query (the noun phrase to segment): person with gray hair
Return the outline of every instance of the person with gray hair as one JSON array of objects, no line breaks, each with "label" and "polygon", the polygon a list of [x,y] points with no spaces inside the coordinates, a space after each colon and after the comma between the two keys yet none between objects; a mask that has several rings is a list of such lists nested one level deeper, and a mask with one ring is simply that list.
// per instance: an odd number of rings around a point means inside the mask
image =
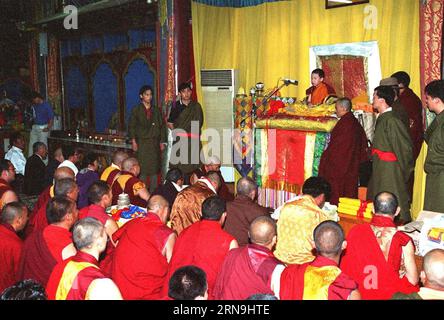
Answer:
[{"label": "person with gray hair", "polygon": [[357,198],[358,194],[359,176],[359,169],[361,164],[368,162],[369,157],[367,141],[367,137],[363,128],[355,117],[351,111],[352,103],[349,98],[344,97],[338,99],[335,106],[337,116],[340,118],[331,133],[330,141],[326,150],[322,154],[319,167],[319,175],[327,180],[332,187],[330,201],[331,204],[338,205],[339,199],[341,197]]},{"label": "person with gray hair", "polygon": [[331,221],[324,221],[317,226],[313,232],[312,248],[316,250],[316,257],[314,261],[300,265],[292,265],[287,267],[282,274],[280,280],[281,285],[280,292],[280,298],[283,300],[360,300],[361,296],[358,290],[358,284],[351,278],[347,275],[343,273],[339,267],[340,258],[343,250],[347,247],[343,229],[337,222]]},{"label": "person with gray hair", "polygon": [[46,166],[44,160],[48,159],[47,158],[47,146],[42,142],[35,142],[33,146],[33,155],[27,159],[25,167],[24,176],[24,193],[28,195],[38,195],[42,192],[45,187],[45,176]]},{"label": "person with gray hair", "polygon": [[64,178],[59,180],[58,179],[55,183],[54,188],[54,196],[64,197],[68,197],[70,199],[75,202],[77,201],[79,192],[79,188],[77,185],[76,181],[70,178]]},{"label": "person with gray hair", "polygon": [[[415,261],[415,249],[412,239],[406,234],[398,230],[394,222],[395,218],[400,212],[399,201],[393,193],[387,192],[379,192],[373,200],[374,212],[371,222],[355,225],[349,232],[347,238],[347,248],[341,262],[341,269],[358,283],[360,292],[363,299],[390,299],[395,292],[409,293],[418,291],[418,273]],[[378,272],[372,273],[367,266],[375,266],[371,268]],[[368,285],[369,280],[379,285]]]},{"label": "person with gray hair", "polygon": [[54,268],[48,281],[46,288],[49,300],[123,300],[119,289],[113,281],[104,275],[98,266],[99,255],[106,249],[107,237],[103,224],[95,218],[88,217],[75,222],[72,233],[73,241],[78,251],[75,256],[57,264]]},{"label": "person with gray hair", "polygon": [[223,263],[217,278],[214,293],[215,299],[220,300],[243,300],[256,293],[270,294],[279,297],[280,285],[280,275],[285,267],[282,263],[275,258],[272,251],[276,243],[277,235],[277,230],[276,223],[271,217],[265,216],[260,216],[253,220],[249,229],[249,234],[251,243],[237,249],[231,250],[227,255]]},{"label": "person with gray hair", "polygon": [[220,170],[221,166],[221,162],[218,156],[213,155],[206,158],[204,165],[197,169],[192,172],[190,179],[190,183],[193,184],[203,177],[211,171],[217,172],[219,176],[220,182],[220,187],[218,191],[218,195],[228,202],[234,200],[234,196],[232,192],[228,188]]},{"label": "person with gray hair", "polygon": [[150,194],[144,182],[139,179],[140,169],[140,165],[138,159],[131,157],[124,160],[122,164],[122,170],[118,177],[114,181],[111,187],[113,196],[112,200],[112,204],[116,206],[118,198],[121,193],[125,193],[128,194],[131,204],[139,206],[144,208],[147,206],[147,202],[150,197]]},{"label": "person with gray hair", "polygon": [[444,250],[440,249],[433,249],[426,254],[423,259],[422,269],[420,276],[421,281],[423,286],[420,288],[419,292],[415,292],[410,294],[397,293],[391,298],[395,300],[406,300],[404,299],[413,300],[444,300]]},{"label": "person with gray hair", "polygon": [[12,285],[17,281],[17,271],[21,254],[23,243],[17,233],[21,231],[26,225],[28,218],[28,209],[22,202],[10,202],[3,207],[0,219],[0,269],[0,292]]},{"label": "person with gray hair", "polygon": [[254,219],[261,216],[270,216],[270,211],[266,208],[261,206],[256,202],[257,194],[257,186],[254,180],[249,177],[244,177],[238,180],[236,189],[237,191],[237,195],[233,202],[227,202],[227,218],[224,226],[224,230],[231,234],[238,242],[240,247],[249,244],[249,238],[248,233],[250,226]]}]

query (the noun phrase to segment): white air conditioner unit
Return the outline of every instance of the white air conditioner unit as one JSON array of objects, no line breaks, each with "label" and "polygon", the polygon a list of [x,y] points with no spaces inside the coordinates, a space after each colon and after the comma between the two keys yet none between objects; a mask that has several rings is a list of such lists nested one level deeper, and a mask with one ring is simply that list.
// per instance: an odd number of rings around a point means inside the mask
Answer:
[{"label": "white air conditioner unit", "polygon": [[[234,114],[233,113],[233,102],[238,89],[238,71],[234,69],[227,69],[223,70],[219,69],[211,70],[201,70],[201,84],[203,97],[204,119],[205,126],[212,138],[216,131],[219,138],[220,146],[219,150],[211,149],[206,151],[218,156],[221,159],[222,165],[221,171],[224,178],[228,183],[234,181],[233,154],[233,141],[232,143]],[[217,142],[209,140],[207,146],[215,146]]]}]

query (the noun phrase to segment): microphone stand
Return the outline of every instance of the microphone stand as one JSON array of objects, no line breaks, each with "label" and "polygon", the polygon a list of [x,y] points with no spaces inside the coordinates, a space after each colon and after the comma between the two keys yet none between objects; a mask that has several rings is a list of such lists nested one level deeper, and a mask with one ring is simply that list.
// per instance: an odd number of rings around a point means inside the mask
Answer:
[{"label": "microphone stand", "polygon": [[[269,101],[271,97],[279,91],[285,86],[287,86],[291,83],[288,81],[286,81],[284,80],[283,84],[277,88],[273,91],[261,101],[263,106]],[[253,116],[253,120],[256,120],[257,116],[256,114],[257,108],[255,104],[254,102],[252,112]]]}]

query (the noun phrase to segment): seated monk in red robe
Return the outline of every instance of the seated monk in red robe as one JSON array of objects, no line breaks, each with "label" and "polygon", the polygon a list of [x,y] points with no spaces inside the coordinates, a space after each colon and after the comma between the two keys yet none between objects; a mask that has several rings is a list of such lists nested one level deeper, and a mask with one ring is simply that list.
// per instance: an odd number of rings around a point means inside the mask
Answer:
[{"label": "seated monk in red robe", "polygon": [[284,270],[284,265],[279,262],[274,256],[271,250],[276,243],[276,234],[277,236],[276,224],[273,219],[267,216],[262,216],[255,219],[251,224],[249,232],[251,243],[243,247],[231,250],[227,255],[219,272],[214,289],[214,298],[217,300],[244,300],[250,296],[259,293],[279,296],[280,273]]},{"label": "seated monk in red robe", "polygon": [[31,278],[37,280],[45,287],[54,266],[58,263],[76,254],[76,250],[72,242],[71,232],[69,231],[78,218],[78,212],[75,202],[65,197],[55,197],[49,201],[47,214],[49,225],[42,230],[34,231],[25,241],[22,251],[18,275],[20,280]]},{"label": "seated monk in red robe", "polygon": [[390,299],[394,293],[399,292],[407,294],[418,291],[418,273],[415,262],[414,254],[415,250],[411,238],[403,232],[398,231],[393,221],[400,210],[396,196],[388,192],[382,192],[376,195],[374,202],[374,215],[371,222],[354,226],[350,231],[347,237],[348,246],[341,262],[341,269],[357,282],[363,299]]},{"label": "seated monk in red robe", "polygon": [[165,225],[167,221],[169,212],[168,202],[162,196],[156,195],[150,198],[148,205],[148,213],[146,217],[134,219],[128,222],[113,235],[114,240],[118,243],[112,255],[112,278],[116,283],[120,290],[122,295],[125,300],[156,300],[162,298],[161,291],[168,269],[168,264],[176,238],[175,233]]},{"label": "seated monk in red robe", "polygon": [[107,241],[107,236],[103,224],[94,218],[88,217],[77,221],[73,228],[73,240],[76,246],[79,250],[76,255],[59,263],[55,266],[47,283],[46,290],[49,300],[123,300],[119,290],[114,282],[103,274],[98,266],[99,254],[105,250]]},{"label": "seated monk in red robe", "polygon": [[127,153],[123,151],[117,150],[119,151],[114,152],[111,165],[105,169],[102,173],[100,177],[100,180],[104,181],[111,187],[116,178],[117,178],[121,171],[122,166],[122,162],[129,157]]},{"label": "seated monk in red robe", "polygon": [[112,185],[112,204],[116,205],[118,200],[118,196],[122,193],[128,194],[131,204],[136,205],[140,207],[146,208],[148,199],[149,199],[150,195],[145,185],[138,177],[140,173],[140,166],[138,160],[135,158],[129,158],[124,160],[122,164],[122,171]]},{"label": "seated monk in red robe", "polygon": [[217,196],[212,196],[205,200],[202,205],[202,220],[193,224],[181,232],[176,242],[163,289],[163,296],[166,296],[168,291],[168,282],[172,274],[179,268],[186,265],[194,265],[199,267],[204,270],[207,276],[209,299],[213,299],[213,290],[216,279],[225,257],[230,250],[238,247],[237,241],[229,234],[222,229],[226,216],[226,205],[224,200]]},{"label": "seated monk in red robe", "polygon": [[18,201],[17,195],[10,184],[14,181],[16,176],[15,171],[14,165],[12,164],[10,160],[2,159],[0,162],[0,211],[4,205],[11,202]]},{"label": "seated monk in red robe", "polygon": [[21,231],[25,226],[28,220],[28,209],[23,203],[17,202],[10,202],[4,206],[1,216],[0,223],[0,285],[0,292],[9,287],[15,284],[18,280],[17,276],[20,257],[23,244],[22,240],[18,237],[17,232]]},{"label": "seated monk in red robe", "polygon": [[331,94],[335,94],[335,90],[330,86],[324,82],[325,74],[322,69],[316,69],[312,71],[311,78],[312,87],[308,88],[306,91],[308,98],[308,104],[315,105],[322,104],[327,96]]},{"label": "seated monk in red robe", "polygon": [[221,181],[221,184],[217,194],[223,199],[227,201],[234,201],[234,194],[230,192],[228,188],[220,171],[221,163],[220,159],[216,156],[211,156],[206,160],[206,164],[204,164],[201,168],[194,171],[193,172],[190,178],[190,183],[193,184],[200,178],[201,178],[211,171],[214,171],[218,173]]},{"label": "seated monk in red robe", "polygon": [[336,113],[340,119],[335,126],[331,133],[330,140],[327,148],[323,153],[320,161],[319,170],[319,176],[323,177],[330,183],[331,187],[330,203],[338,206],[339,198],[341,197],[358,198],[358,192],[359,168],[361,163],[369,160],[369,155],[367,152],[367,138],[364,130],[351,111],[352,103],[348,98],[340,98],[336,103]]},{"label": "seated monk in red robe", "polygon": [[[55,196],[54,186],[56,181],[67,178],[75,179],[74,172],[70,168],[66,167],[60,167],[62,168],[57,168],[54,174],[54,185],[49,186],[40,194],[36,203],[30,215],[28,224],[25,229],[25,237],[27,237],[35,230],[43,230],[48,224],[46,216],[46,211],[47,205],[51,198]],[[76,199],[73,201],[77,201],[77,197]],[[66,196],[66,194],[63,195]]]},{"label": "seated monk in red robe", "polygon": [[201,178],[194,184],[184,189],[177,195],[171,211],[171,228],[179,235],[185,228],[198,221],[200,221],[202,215],[201,211],[204,200],[212,196],[217,195],[217,192],[220,186],[220,178],[217,172],[210,171],[207,175]]},{"label": "seated monk in red robe", "polygon": [[333,221],[324,221],[315,228],[313,236],[315,246],[317,253],[315,260],[311,262],[299,265],[290,265],[283,271],[280,281],[280,300],[359,300],[360,296],[357,283],[343,272],[338,266],[342,251],[346,248],[347,244],[344,240],[344,233],[340,225]]}]

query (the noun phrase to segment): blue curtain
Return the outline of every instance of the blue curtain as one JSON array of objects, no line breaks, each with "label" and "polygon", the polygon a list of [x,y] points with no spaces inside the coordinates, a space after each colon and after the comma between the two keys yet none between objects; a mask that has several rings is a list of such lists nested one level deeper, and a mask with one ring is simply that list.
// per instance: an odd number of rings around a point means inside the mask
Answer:
[{"label": "blue curtain", "polygon": [[156,34],[155,30],[143,29],[137,29],[135,30],[130,30],[128,31],[129,39],[129,49],[131,50],[146,46],[152,42],[155,46],[156,40]]},{"label": "blue curtain", "polygon": [[95,53],[102,53],[103,51],[103,37],[101,36],[85,36],[81,38],[81,53],[83,56],[88,55]]},{"label": "blue curtain", "polygon": [[127,50],[128,48],[128,37],[127,33],[119,33],[117,34],[104,34],[103,36],[104,50],[105,53],[109,53],[116,50]]},{"label": "blue curtain", "polygon": [[225,7],[233,7],[237,8],[244,7],[260,5],[261,4],[271,2],[284,1],[286,0],[192,0],[195,2],[204,4],[212,6]]},{"label": "blue curtain", "polygon": [[87,80],[80,70],[79,66],[73,66],[68,70],[65,80],[65,91],[66,95],[67,107],[73,109],[81,108],[82,109],[86,108],[87,104]]},{"label": "blue curtain", "polygon": [[[135,59],[129,67],[124,79],[125,83],[125,100],[126,106],[125,115],[126,123],[128,123],[129,117],[132,109],[140,103],[139,92],[140,88],[144,85],[150,85],[153,89],[153,96],[155,96],[154,78],[154,74],[149,70],[148,66],[144,60],[140,59]],[[152,104],[154,105],[157,103],[153,100]]]},{"label": "blue curtain", "polygon": [[95,124],[97,133],[104,132],[104,130],[107,126],[112,116],[117,110],[118,103],[117,92],[118,90],[117,79],[108,63],[103,63],[99,65],[93,78],[93,96],[95,115]]},{"label": "blue curtain", "polygon": [[81,45],[80,40],[65,40],[67,41],[63,41],[61,47],[61,54],[62,58],[67,57],[80,55],[81,51]]}]

